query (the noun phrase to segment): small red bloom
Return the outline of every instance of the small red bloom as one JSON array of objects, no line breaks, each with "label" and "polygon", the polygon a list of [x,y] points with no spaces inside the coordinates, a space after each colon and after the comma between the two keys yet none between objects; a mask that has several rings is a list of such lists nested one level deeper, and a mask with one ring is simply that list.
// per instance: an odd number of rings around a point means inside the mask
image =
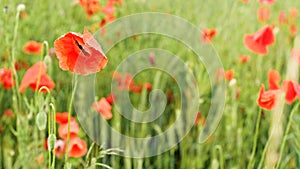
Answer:
[{"label": "small red bloom", "polygon": [[41,54],[43,44],[35,41],[31,41],[27,42],[23,48],[23,51],[28,54]]},{"label": "small red bloom", "polygon": [[92,105],[94,109],[98,112],[107,120],[111,119],[112,117],[112,111],[111,113],[112,108],[111,104],[104,98],[101,98],[100,101],[93,103],[93,105]]},{"label": "small red bloom", "polygon": [[224,72],[225,74],[225,79],[228,81],[232,80],[234,77],[234,70],[232,69],[229,70]]},{"label": "small red bloom", "polygon": [[0,84],[2,84],[3,88],[6,89],[11,89],[14,85],[15,84],[15,80],[13,78],[13,72],[12,70],[7,68],[2,68],[4,69],[0,69]]},{"label": "small red bloom", "polygon": [[101,47],[91,33],[85,28],[83,35],[75,33],[70,32],[57,39],[54,43],[54,46],[59,63],[60,68],[64,70],[69,70],[76,74],[86,75],[98,72],[106,66],[108,60],[102,50]]},{"label": "small red bloom", "polygon": [[[36,89],[38,90],[43,86],[47,87],[50,90],[52,90],[55,86],[54,82],[52,80],[46,73],[46,66],[44,62],[38,62],[26,71],[25,75],[24,75],[20,85],[19,92],[23,92],[25,91],[27,87],[30,87],[34,92]],[[42,90],[41,92],[47,92],[46,90]],[[38,84],[38,88],[37,86]]]},{"label": "small red bloom", "polygon": [[101,10],[106,16],[110,16],[114,15],[114,13],[116,9],[114,5],[114,2],[112,1],[108,1],[108,3],[104,6],[103,6]]},{"label": "small red bloom", "polygon": [[87,16],[90,17],[99,12],[100,10],[100,4],[99,0],[79,0],[80,4],[85,11]]},{"label": "small red bloom", "polygon": [[106,97],[107,102],[111,105],[115,102],[116,98],[117,97],[113,94],[110,94],[110,95]]},{"label": "small red bloom", "polygon": [[250,56],[246,55],[240,55],[239,58],[240,62],[243,64],[250,61]]},{"label": "small red bloom", "polygon": [[13,111],[12,113],[11,109],[6,109],[3,114],[7,117],[9,118],[13,118],[14,116]]},{"label": "small red bloom", "polygon": [[295,25],[291,25],[290,28],[290,32],[291,36],[295,36],[297,33],[297,26]]},{"label": "small red bloom", "polygon": [[280,88],[279,84],[278,83],[280,82],[281,78],[280,74],[275,70],[271,69],[270,71],[269,69],[268,76],[269,90],[275,90]]},{"label": "small red bloom", "polygon": [[274,0],[259,0],[260,3],[265,4],[271,5],[276,1]]},{"label": "small red bloom", "polygon": [[281,11],[279,15],[279,22],[282,24],[287,23],[287,20],[285,11]]},{"label": "small red bloom", "polygon": [[152,89],[152,85],[149,83],[144,83],[143,87],[147,89],[149,91],[153,90]]},{"label": "small red bloom", "polygon": [[300,85],[297,83],[293,81],[289,80],[284,80],[282,84],[283,90],[286,94],[286,102],[287,104],[291,104],[296,100],[297,96],[300,98]]},{"label": "small red bloom", "polygon": [[63,158],[65,153],[66,145],[65,141],[60,139],[56,141],[55,148],[55,156],[58,158]]},{"label": "small red bloom", "polygon": [[297,18],[298,14],[298,10],[295,8],[290,8],[289,11],[290,16],[293,18]]},{"label": "small red bloom", "polygon": [[[56,115],[56,122],[59,124],[67,124],[68,122],[68,112],[65,112],[61,113],[57,112]],[[71,121],[75,121],[75,118],[73,117],[71,117]]]},{"label": "small red bloom", "polygon": [[262,85],[260,89],[259,96],[257,102],[260,107],[267,110],[272,110],[275,106],[277,102],[278,98],[278,93],[279,95],[280,90],[272,90],[264,91],[264,85]]},{"label": "small red bloom", "polygon": [[202,30],[202,34],[201,41],[203,43],[208,43],[212,42],[212,41],[215,35],[216,37],[217,33],[217,30],[215,29],[206,29],[206,28]]},{"label": "small red bloom", "polygon": [[275,42],[275,37],[273,33],[273,30],[271,26],[266,26],[257,32],[253,34],[249,34],[245,35],[244,39],[244,43],[247,48],[251,51],[257,54],[265,55],[268,54],[268,50],[267,47]]},{"label": "small red bloom", "polygon": [[85,141],[80,139],[81,138],[75,137],[73,138],[71,138],[69,147],[68,148],[68,155],[71,157],[76,157],[76,158],[84,156],[87,152],[87,145]]},{"label": "small red bloom", "polygon": [[[60,124],[58,130],[59,136],[65,140],[67,139],[68,131],[68,123],[63,123],[65,124]],[[79,126],[75,120],[74,121],[70,121],[70,138],[77,136],[77,135],[79,131]]]},{"label": "small red bloom", "polygon": [[259,21],[263,23],[270,19],[270,9],[267,7],[261,7],[258,9],[257,16]]}]

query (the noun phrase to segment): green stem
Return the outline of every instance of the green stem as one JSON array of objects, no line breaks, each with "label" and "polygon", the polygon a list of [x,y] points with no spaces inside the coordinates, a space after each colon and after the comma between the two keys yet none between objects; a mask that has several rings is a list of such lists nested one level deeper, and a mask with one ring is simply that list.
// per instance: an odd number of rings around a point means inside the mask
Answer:
[{"label": "green stem", "polygon": [[78,82],[77,80],[77,76],[75,74],[75,82],[74,87],[72,91],[72,94],[71,99],[69,104],[68,115],[68,127],[67,138],[66,145],[65,160],[65,167],[68,161],[68,151],[70,140],[70,124],[71,116],[72,112],[73,104],[74,99],[77,86]]},{"label": "green stem", "polygon": [[262,112],[261,108],[258,115],[257,114],[257,119],[256,124],[255,133],[253,141],[253,146],[251,156],[247,167],[248,169],[252,169],[254,164],[254,159],[257,146],[259,132],[259,128],[261,117],[261,110]]},{"label": "green stem", "polygon": [[277,169],[280,167],[280,162],[281,164],[283,154],[284,148],[286,144],[287,139],[289,131],[290,131],[291,124],[293,119],[293,116],[296,111],[297,109],[298,111],[299,104],[300,103],[298,103],[291,112],[289,118],[289,119],[285,132],[282,144],[281,143],[279,158],[277,163],[276,168]]}]

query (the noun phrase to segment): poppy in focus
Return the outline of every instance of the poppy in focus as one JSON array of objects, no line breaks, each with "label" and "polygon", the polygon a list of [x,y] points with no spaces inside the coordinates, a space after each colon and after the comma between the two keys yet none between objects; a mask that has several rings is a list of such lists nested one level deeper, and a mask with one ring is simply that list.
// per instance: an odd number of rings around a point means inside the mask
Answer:
[{"label": "poppy in focus", "polygon": [[70,32],[55,40],[54,45],[55,50],[57,57],[59,61],[59,65],[62,70],[69,70],[75,74],[86,75],[98,72],[105,67],[108,61],[101,48],[101,47],[91,33],[85,28],[83,34],[74,33]]},{"label": "poppy in focus", "polygon": [[[39,62],[35,64],[30,68],[28,69],[23,77],[23,78],[20,85],[19,92],[21,92],[21,93],[25,91],[27,87],[30,87],[34,92],[36,89],[38,90],[43,86],[47,87],[50,91],[51,90],[55,87],[55,85],[53,81],[46,73],[46,64],[43,62]],[[46,90],[42,90],[41,92],[47,92]]]},{"label": "poppy in focus", "polygon": [[257,100],[258,105],[262,108],[268,110],[272,110],[275,106],[277,102],[278,98],[278,93],[279,95],[280,90],[272,90],[264,91],[264,85],[262,85],[260,89],[259,96]]},{"label": "poppy in focus", "polygon": [[251,51],[257,54],[264,55],[268,54],[268,50],[267,47],[275,42],[275,37],[273,33],[273,30],[271,26],[266,26],[257,32],[253,34],[249,34],[245,35],[244,39],[244,43],[247,48]]},{"label": "poppy in focus", "polygon": [[42,48],[43,44],[35,41],[30,41],[26,43],[23,48],[23,51],[28,54],[41,54],[42,50]]}]

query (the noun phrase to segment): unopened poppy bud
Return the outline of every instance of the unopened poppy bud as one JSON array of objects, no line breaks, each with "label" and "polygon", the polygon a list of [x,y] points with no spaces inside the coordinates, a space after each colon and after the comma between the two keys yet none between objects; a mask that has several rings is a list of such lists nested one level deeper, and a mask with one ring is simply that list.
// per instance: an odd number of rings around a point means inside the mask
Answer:
[{"label": "unopened poppy bud", "polygon": [[72,168],[72,164],[70,163],[66,163],[66,169],[71,169]]},{"label": "unopened poppy bud", "polygon": [[215,169],[219,168],[219,162],[215,159],[213,159],[212,163],[212,167],[211,168]]},{"label": "unopened poppy bud", "polygon": [[20,12],[25,10],[26,8],[27,7],[23,4],[19,4],[17,7],[17,11]]},{"label": "unopened poppy bud", "polygon": [[45,112],[39,112],[36,117],[36,123],[39,129],[40,130],[44,130],[46,128],[47,120],[47,116]]},{"label": "unopened poppy bud", "polygon": [[46,55],[44,59],[44,61],[47,67],[49,67],[51,64],[52,60],[50,56],[48,55]]},{"label": "unopened poppy bud", "polygon": [[49,149],[47,150],[51,151],[55,148],[56,138],[57,137],[53,134],[50,134],[48,137],[48,145]]}]

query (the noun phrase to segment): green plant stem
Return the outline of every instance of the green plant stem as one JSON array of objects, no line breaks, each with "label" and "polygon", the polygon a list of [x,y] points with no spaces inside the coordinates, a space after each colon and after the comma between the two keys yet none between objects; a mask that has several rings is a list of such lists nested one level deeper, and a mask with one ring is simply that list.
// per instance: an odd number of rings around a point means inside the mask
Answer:
[{"label": "green plant stem", "polygon": [[257,145],[258,140],[259,128],[261,117],[261,110],[260,108],[259,114],[257,116],[256,126],[255,129],[255,133],[253,141],[253,146],[251,156],[248,164],[247,169],[252,169],[254,164],[254,159],[256,151]]},{"label": "green plant stem", "polygon": [[293,118],[294,114],[296,111],[297,109],[298,111],[299,104],[300,103],[298,103],[291,112],[290,114],[288,123],[284,134],[283,141],[280,148],[279,158],[275,169],[278,169],[280,166],[280,164],[282,160],[284,148],[286,144],[288,134],[290,130],[291,125]]},{"label": "green plant stem", "polygon": [[75,74],[75,82],[74,87],[72,91],[72,94],[71,99],[69,104],[68,115],[68,127],[67,138],[66,145],[65,160],[65,167],[68,161],[68,151],[70,140],[70,124],[71,116],[72,112],[73,104],[74,99],[77,86],[78,82],[77,80],[77,76]]}]

